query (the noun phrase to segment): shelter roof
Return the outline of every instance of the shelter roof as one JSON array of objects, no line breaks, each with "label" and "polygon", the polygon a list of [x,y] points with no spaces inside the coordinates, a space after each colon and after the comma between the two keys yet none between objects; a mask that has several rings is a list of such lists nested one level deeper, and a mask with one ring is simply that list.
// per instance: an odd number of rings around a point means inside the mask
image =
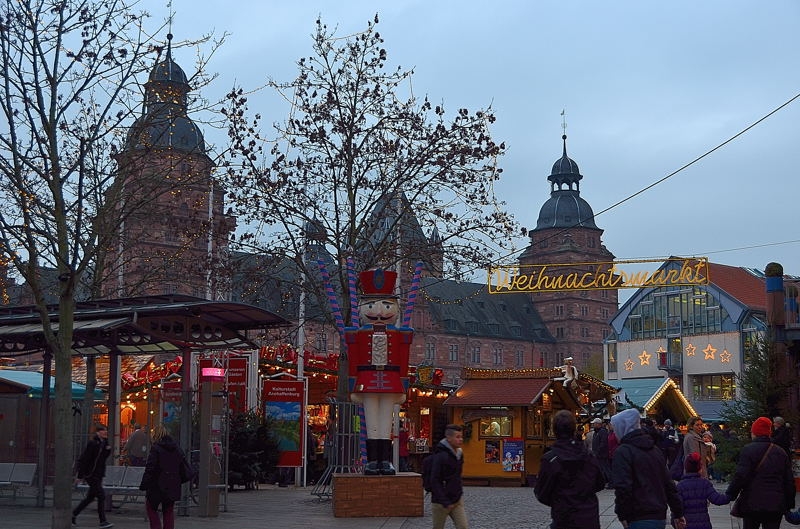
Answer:
[{"label": "shelter roof", "polygon": [[[246,331],[286,325],[288,321],[273,313],[257,307],[241,303],[210,301],[185,295],[163,295],[80,302],[76,304],[74,319],[73,354],[106,354],[112,351],[123,354],[151,354],[182,351],[188,348],[201,349],[224,349],[257,348],[247,336]],[[45,344],[42,325],[39,320],[39,314],[35,306],[18,306],[0,308],[0,349],[6,357],[43,349]],[[54,332],[58,332],[58,306],[49,306],[48,311],[53,324]]]},{"label": "shelter roof", "polygon": [[[41,398],[43,390],[43,377],[42,373],[33,371],[10,369],[0,369],[0,383],[4,383],[10,386],[18,388],[20,393],[26,393],[30,396],[36,398]],[[72,383],[72,398],[76,400],[83,398],[87,387],[74,381]],[[104,393],[100,390],[95,390],[94,393],[95,400],[105,400]],[[54,395],[55,378],[51,376],[50,381],[50,393],[51,399]]]}]

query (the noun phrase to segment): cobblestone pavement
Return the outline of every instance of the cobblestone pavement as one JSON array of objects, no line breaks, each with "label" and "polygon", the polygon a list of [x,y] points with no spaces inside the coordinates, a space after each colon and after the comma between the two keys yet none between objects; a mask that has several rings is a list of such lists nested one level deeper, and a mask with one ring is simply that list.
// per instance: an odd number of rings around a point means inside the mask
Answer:
[{"label": "cobblestone pavement", "polygon": [[[214,518],[197,516],[196,508],[190,509],[190,516],[177,516],[176,529],[262,529],[276,527],[287,529],[431,529],[430,498],[426,496],[424,516],[411,518],[394,517],[378,518],[334,518],[331,501],[311,496],[311,488],[282,488],[264,485],[258,490],[237,490],[228,494],[229,507]],[[546,529],[550,524],[549,509],[535,500],[532,487],[465,487],[465,502],[471,529]],[[31,494],[26,493],[14,500],[9,495],[0,495],[0,518],[3,526],[12,529],[43,529],[51,526],[51,507],[35,508]],[[147,527],[144,514],[144,506],[140,503],[126,503],[110,512],[108,518],[116,529],[143,529]],[[613,512],[613,490],[604,490],[599,493],[601,525],[602,529],[622,529]],[[713,529],[740,529],[740,520],[729,516],[729,506],[710,506]],[[97,527],[96,511],[90,507],[79,518],[79,527]],[[795,527],[784,521],[780,529],[789,529]],[[724,490],[726,484],[716,484],[718,490]],[[453,528],[452,522],[448,521],[445,529]],[[74,498],[76,505],[81,495],[77,493]]]}]

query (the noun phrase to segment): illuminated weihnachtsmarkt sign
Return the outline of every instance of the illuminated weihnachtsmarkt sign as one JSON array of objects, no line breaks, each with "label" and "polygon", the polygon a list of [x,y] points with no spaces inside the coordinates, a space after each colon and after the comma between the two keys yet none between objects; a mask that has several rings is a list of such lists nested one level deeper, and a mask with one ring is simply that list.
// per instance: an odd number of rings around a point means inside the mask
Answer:
[{"label": "illuminated weihnachtsmarkt sign", "polygon": [[[704,257],[692,257],[690,258],[673,258],[654,260],[623,260],[611,262],[517,265],[499,266],[490,268],[488,278],[489,294],[551,292],[612,289],[708,285],[709,281],[708,259]],[[654,270],[640,270],[640,266],[647,263],[658,263],[662,265]]]}]

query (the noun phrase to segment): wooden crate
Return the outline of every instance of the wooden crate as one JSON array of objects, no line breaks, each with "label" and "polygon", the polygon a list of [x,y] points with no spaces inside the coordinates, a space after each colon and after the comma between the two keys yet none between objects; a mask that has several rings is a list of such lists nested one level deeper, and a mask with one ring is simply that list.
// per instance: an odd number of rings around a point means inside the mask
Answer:
[{"label": "wooden crate", "polygon": [[335,517],[420,517],[424,515],[424,494],[421,475],[413,472],[399,473],[393,476],[368,476],[357,474],[333,474],[333,508]]}]

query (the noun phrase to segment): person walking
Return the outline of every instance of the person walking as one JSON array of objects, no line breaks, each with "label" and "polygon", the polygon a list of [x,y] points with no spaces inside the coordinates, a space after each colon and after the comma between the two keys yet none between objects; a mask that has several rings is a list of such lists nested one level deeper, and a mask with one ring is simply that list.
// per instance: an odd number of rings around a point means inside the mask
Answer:
[{"label": "person walking", "polygon": [[553,430],[557,439],[554,445],[542,456],[540,470],[534,490],[535,495],[539,502],[551,507],[552,529],[600,529],[599,512],[599,505],[596,493],[604,488],[606,481],[601,469],[595,457],[589,454],[582,442],[575,437],[576,425],[574,414],[567,410],[560,410],[553,418]]},{"label": "person walking", "polygon": [[667,461],[668,466],[671,466],[678,452],[680,441],[681,443],[679,434],[673,425],[671,419],[665,419],[663,425],[663,439],[661,447]]},{"label": "person walking", "polygon": [[705,430],[705,427],[700,417],[691,417],[687,423],[687,432],[684,438],[683,445],[683,451],[684,457],[693,452],[698,452],[701,457],[702,467],[699,473],[703,477],[707,477],[707,462],[709,458],[710,449],[703,440],[702,436]]},{"label": "person walking", "polygon": [[399,429],[398,439],[399,447],[398,446],[399,468],[399,472],[406,472],[410,471],[409,464],[409,457],[410,453],[408,448],[409,436],[408,430],[404,426]]},{"label": "person walking", "polygon": [[593,420],[592,425],[594,429],[594,433],[592,439],[592,452],[599,464],[605,480],[610,482],[611,474],[611,461],[608,441],[609,433],[601,421]]},{"label": "person walking", "polygon": [[712,529],[708,506],[710,502],[716,505],[727,505],[730,501],[728,496],[716,490],[711,481],[700,476],[699,471],[702,465],[700,453],[694,452],[685,456],[685,472],[677,486],[678,492],[684,505],[684,515],[686,522],[686,529]]},{"label": "person walking", "polygon": [[124,448],[130,466],[144,466],[146,462],[148,453],[149,445],[147,433],[142,428],[140,424],[134,422],[134,430],[128,438]]},{"label": "person walking", "polygon": [[72,512],[72,525],[77,526],[77,517],[92,501],[97,500],[97,504],[100,527],[102,529],[113,527],[112,523],[107,521],[105,506],[105,493],[102,484],[106,469],[106,461],[112,451],[107,439],[108,434],[107,429],[104,425],[96,425],[95,434],[88,442],[77,462],[77,480],[83,480],[88,484],[89,488],[85,497],[75,508]]},{"label": "person walking", "polygon": [[[158,425],[153,429],[152,440],[153,444],[145,466],[145,470],[139,488],[146,492],[145,496],[146,512],[148,517],[150,529],[174,529],[175,523],[174,502],[181,498],[181,484],[192,477],[184,474],[189,466],[185,459],[185,454],[168,433],[164,425]],[[162,510],[163,524],[158,512],[159,505]]]},{"label": "person walking", "polygon": [[612,460],[612,484],[615,490],[615,512],[623,527],[630,529],[662,529],[666,528],[667,508],[668,506],[676,529],[685,529],[684,508],[675,484],[670,478],[663,453],[655,444],[652,437],[641,429],[639,410],[631,408],[614,415],[610,420],[620,442]]},{"label": "person walking", "polygon": [[770,441],[772,430],[772,421],[766,417],[758,417],[751,426],[751,442],[741,449],[734,475],[726,491],[727,495],[732,499],[736,499],[732,515],[743,518],[743,529],[778,529],[783,515],[795,507],[795,488],[790,461],[785,451]]},{"label": "person walking", "polygon": [[436,451],[427,457],[433,458],[431,462],[431,505],[433,524],[433,529],[443,529],[447,518],[452,519],[456,529],[469,529],[463,499],[462,471],[464,462],[462,449],[463,439],[462,427],[451,423],[445,427],[445,437],[436,447]]},{"label": "person walking", "polygon": [[792,433],[790,428],[786,424],[784,419],[777,415],[773,420],[774,430],[772,433],[772,442],[782,448],[787,454],[791,458]]},{"label": "person walking", "polygon": [[595,424],[602,424],[602,419],[596,417],[591,421],[589,430],[586,434],[584,440],[584,444],[586,448],[588,453],[593,454],[593,439],[595,431]]}]

